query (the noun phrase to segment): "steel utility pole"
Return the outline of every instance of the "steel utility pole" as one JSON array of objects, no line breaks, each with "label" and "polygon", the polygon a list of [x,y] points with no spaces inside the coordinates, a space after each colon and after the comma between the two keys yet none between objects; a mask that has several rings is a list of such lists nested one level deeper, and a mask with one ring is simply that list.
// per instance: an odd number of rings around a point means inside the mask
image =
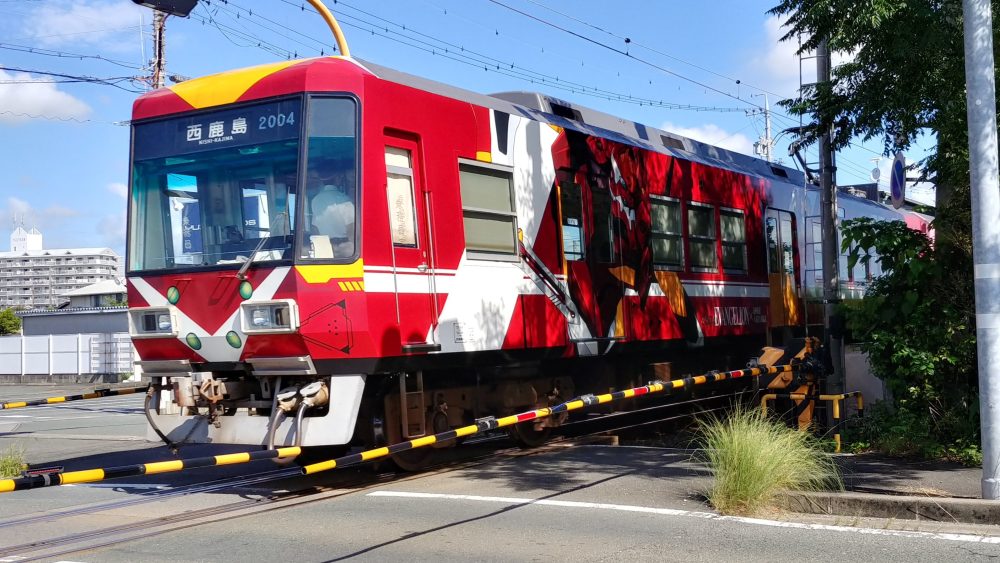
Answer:
[{"label": "steel utility pole", "polygon": [[[836,313],[840,290],[839,269],[839,258],[840,254],[838,230],[837,196],[835,178],[836,169],[835,156],[832,146],[833,124],[821,124],[822,129],[819,136],[819,148],[821,208],[822,251],[823,261],[822,274],[824,282],[824,315],[825,341],[831,356],[833,371],[829,376],[826,383],[826,389],[828,394],[843,394],[845,385],[844,374],[843,324]],[[831,59],[827,39],[822,39],[817,48],[817,86],[831,81]]]},{"label": "steel utility pole", "polygon": [[158,10],[154,10],[153,25],[153,46],[154,56],[152,70],[151,85],[153,89],[158,89],[164,87],[165,83],[165,22],[167,14]]},{"label": "steel utility pole", "polygon": [[772,162],[774,141],[771,136],[771,115],[767,93],[763,93],[764,101],[764,109],[759,109],[749,110],[746,112],[748,116],[763,114],[765,119],[765,131],[763,136],[758,142],[754,144],[754,152],[769,162]]},{"label": "steel utility pole", "polygon": [[977,348],[980,397],[981,441],[983,456],[982,494],[985,499],[1000,499],[1000,404],[1000,378],[997,373],[1000,368],[1000,182],[998,164],[997,121],[996,117],[995,64],[993,53],[993,30],[990,0],[963,0],[965,64],[967,87],[967,105],[971,187]]}]

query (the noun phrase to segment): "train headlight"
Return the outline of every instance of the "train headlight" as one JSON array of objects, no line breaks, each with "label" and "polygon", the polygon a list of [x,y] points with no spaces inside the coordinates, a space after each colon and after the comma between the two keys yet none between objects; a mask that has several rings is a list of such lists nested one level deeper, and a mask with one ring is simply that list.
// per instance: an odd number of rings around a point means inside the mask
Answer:
[{"label": "train headlight", "polygon": [[247,303],[241,304],[242,320],[242,331],[247,334],[260,333],[270,333],[293,332],[298,329],[298,311],[295,302],[291,300],[271,301]]},{"label": "train headlight", "polygon": [[133,338],[177,336],[177,324],[174,312],[170,307],[146,307],[144,308],[134,308],[129,311],[130,334]]}]

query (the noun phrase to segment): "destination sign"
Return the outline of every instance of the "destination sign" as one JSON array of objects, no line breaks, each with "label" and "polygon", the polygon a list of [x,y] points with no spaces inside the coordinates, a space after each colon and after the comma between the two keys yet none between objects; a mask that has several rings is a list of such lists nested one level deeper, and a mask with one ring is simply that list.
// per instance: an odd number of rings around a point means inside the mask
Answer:
[{"label": "destination sign", "polygon": [[170,156],[178,156],[222,148],[245,146],[298,138],[300,129],[302,104],[299,98],[245,106],[237,108],[174,118],[135,125],[133,135],[133,158],[137,161]]}]

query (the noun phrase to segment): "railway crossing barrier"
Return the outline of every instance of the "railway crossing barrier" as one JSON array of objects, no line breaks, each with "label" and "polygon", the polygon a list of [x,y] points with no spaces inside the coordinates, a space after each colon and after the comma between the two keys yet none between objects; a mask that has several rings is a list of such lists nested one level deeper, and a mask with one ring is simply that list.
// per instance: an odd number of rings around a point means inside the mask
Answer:
[{"label": "railway crossing barrier", "polygon": [[92,392],[81,394],[33,400],[19,401],[10,401],[0,403],[0,410],[4,410],[34,406],[56,404],[74,401],[103,398],[107,397],[140,393],[145,393],[148,389],[148,385],[126,387],[111,389],[98,389]]},{"label": "railway crossing barrier", "polygon": [[[308,475],[337,468],[347,467],[402,452],[558,414],[614,401],[655,394],[738,378],[797,372],[799,364],[788,364],[774,367],[763,366],[725,372],[713,371],[700,375],[667,381],[656,381],[644,386],[598,395],[584,395],[554,406],[525,412],[500,418],[488,417],[479,419],[473,424],[440,433],[307,465],[302,468],[302,473]],[[301,447],[284,447],[271,450],[261,450],[195,458],[46,474],[10,479],[0,479],[0,493],[61,485],[93,482],[124,477],[164,473],[209,466],[240,464],[262,459],[282,459],[295,457],[303,451]]]},{"label": "railway crossing barrier", "polygon": [[842,415],[840,403],[850,397],[855,396],[858,415],[863,417],[864,411],[864,402],[862,393],[858,391],[848,392],[849,393],[831,395],[823,394],[788,393],[771,393],[763,395],[761,402],[762,411],[766,416],[768,409],[767,402],[780,398],[796,400],[821,401],[829,401],[832,405],[832,417],[834,421],[834,429],[835,453],[841,453],[841,435],[840,431],[845,421]]}]

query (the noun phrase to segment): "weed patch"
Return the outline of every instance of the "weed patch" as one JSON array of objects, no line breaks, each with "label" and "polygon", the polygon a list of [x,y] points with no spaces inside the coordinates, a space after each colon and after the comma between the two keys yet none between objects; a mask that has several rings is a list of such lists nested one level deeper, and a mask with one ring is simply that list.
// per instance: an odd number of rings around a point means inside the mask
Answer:
[{"label": "weed patch", "polygon": [[754,409],[739,408],[725,418],[712,417],[703,423],[698,437],[706,461],[714,478],[711,488],[706,495],[713,506],[723,514],[752,514],[761,512],[771,505],[779,490],[812,490],[843,489],[842,480],[837,466],[808,433],[796,431]]}]

